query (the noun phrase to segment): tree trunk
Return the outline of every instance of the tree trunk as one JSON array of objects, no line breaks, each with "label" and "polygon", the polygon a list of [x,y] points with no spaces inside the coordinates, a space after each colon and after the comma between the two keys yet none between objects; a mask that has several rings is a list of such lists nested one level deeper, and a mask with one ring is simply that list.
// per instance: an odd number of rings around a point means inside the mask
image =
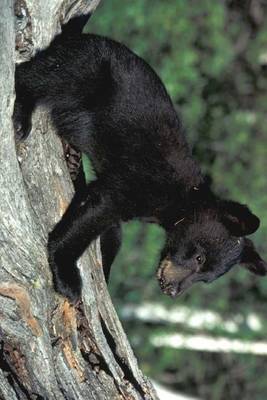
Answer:
[{"label": "tree trunk", "polygon": [[[94,10],[101,0],[17,0],[13,11],[13,0],[2,0],[0,20],[0,189],[0,299],[0,399],[8,400],[27,399],[157,399],[156,395],[148,380],[141,373],[114,309],[106,287],[101,266],[101,257],[98,241],[92,245],[79,262],[83,284],[82,301],[74,307],[54,292],[46,252],[47,235],[66,209],[73,192],[60,141],[54,133],[46,111],[39,109],[34,113],[32,134],[24,144],[15,144],[11,117],[13,112],[15,59],[21,61],[28,59],[35,53],[36,49],[46,47],[60,28],[60,23],[65,22],[72,16]],[[14,12],[16,16],[16,53],[15,48],[15,27]]]}]

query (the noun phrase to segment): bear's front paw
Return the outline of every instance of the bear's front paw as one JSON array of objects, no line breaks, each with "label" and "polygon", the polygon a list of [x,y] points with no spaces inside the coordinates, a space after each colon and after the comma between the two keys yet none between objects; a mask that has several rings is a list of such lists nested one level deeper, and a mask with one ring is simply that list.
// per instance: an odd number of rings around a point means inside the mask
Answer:
[{"label": "bear's front paw", "polygon": [[53,276],[53,281],[55,289],[58,293],[68,298],[71,303],[76,304],[79,300],[81,296],[82,283],[78,268],[75,261],[72,261],[69,257],[57,253],[48,248],[49,258],[48,256],[49,263]]},{"label": "bear's front paw", "polygon": [[31,113],[23,109],[22,105],[16,102],[15,104],[13,116],[13,123],[15,134],[16,141],[22,141],[26,139],[29,135],[32,128],[31,119]]},{"label": "bear's front paw", "polygon": [[[82,284],[79,272],[75,263],[73,266],[67,265],[63,265],[64,271],[60,268],[57,268],[57,271],[53,273],[53,279],[55,290],[60,294],[69,299],[70,303],[76,304],[80,300],[81,294]],[[65,270],[66,267],[69,270]]]}]

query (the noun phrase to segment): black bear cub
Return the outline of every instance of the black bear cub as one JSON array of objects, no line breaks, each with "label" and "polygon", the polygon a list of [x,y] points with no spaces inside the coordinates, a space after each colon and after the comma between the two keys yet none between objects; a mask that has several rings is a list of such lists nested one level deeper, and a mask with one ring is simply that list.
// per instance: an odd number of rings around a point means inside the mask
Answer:
[{"label": "black bear cub", "polygon": [[162,251],[157,274],[162,292],[174,297],[182,293],[194,283],[199,281],[210,282],[227,272],[236,264],[240,263],[256,274],[265,275],[267,271],[267,264],[263,261],[246,235],[252,234],[259,228],[259,219],[245,206],[233,201],[224,200],[215,195],[204,178],[197,163],[192,157],[180,120],[161,80],[147,63],[121,44],[109,39],[91,34],[83,34],[77,29],[66,29],[75,26],[75,20],[63,27],[63,33],[54,39],[48,48],[40,52],[31,60],[17,66],[15,79],[16,99],[13,118],[16,134],[19,139],[24,139],[30,132],[32,111],[38,103],[44,103],[50,110],[58,135],[90,157],[97,179],[90,183],[83,194],[73,200],[65,214],[49,235],[48,246],[49,260],[56,290],[74,302],[79,298],[81,291],[81,281],[76,262],[91,242],[100,235],[103,262],[106,278],[120,245],[120,227],[122,222],[136,218],[160,224],[166,230],[166,243]]}]

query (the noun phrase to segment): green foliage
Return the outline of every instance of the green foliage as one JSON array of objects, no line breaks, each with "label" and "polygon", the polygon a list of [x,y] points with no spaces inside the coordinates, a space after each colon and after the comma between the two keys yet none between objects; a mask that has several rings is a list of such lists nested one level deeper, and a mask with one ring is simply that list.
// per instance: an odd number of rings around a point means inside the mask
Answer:
[{"label": "green foliage", "polygon": [[[264,2],[256,1],[252,3],[260,8],[260,14],[255,14],[249,1],[228,0],[223,2],[211,0],[171,0],[167,2],[160,0],[114,0],[104,2],[87,26],[87,31],[94,32],[122,41],[151,64],[163,80],[176,106],[180,111],[195,155],[200,161],[204,172],[212,176],[217,193],[247,203],[261,219],[261,229],[253,237],[259,249],[267,257],[265,238],[267,234],[267,126],[266,122],[267,86],[267,41],[266,6]],[[126,329],[141,360],[144,371],[158,379],[171,375],[173,387],[187,391],[194,387],[194,393],[206,399],[233,399],[239,396],[245,399],[263,400],[267,395],[267,384],[263,376],[266,358],[262,357],[199,353],[164,349],[156,350],[149,344],[148,337],[156,328],[138,322],[126,324]],[[128,302],[138,304],[146,300],[165,303],[169,307],[174,302],[160,293],[154,274],[164,234],[159,228],[134,222],[124,227],[124,240],[121,252],[113,268],[110,285],[111,294],[119,310],[122,305]],[[265,316],[265,306],[267,299],[267,280],[256,278],[240,268],[236,269],[209,286],[197,285],[175,303],[196,308],[203,307],[215,310],[228,317],[238,311],[244,314],[250,311],[256,311]],[[261,337],[266,337],[267,330],[266,326]],[[245,328],[244,335],[249,336]]]}]

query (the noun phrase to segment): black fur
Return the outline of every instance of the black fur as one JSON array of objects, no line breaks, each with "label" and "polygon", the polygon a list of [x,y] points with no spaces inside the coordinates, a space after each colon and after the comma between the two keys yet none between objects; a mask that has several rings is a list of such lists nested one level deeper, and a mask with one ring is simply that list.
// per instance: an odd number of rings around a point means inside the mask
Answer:
[{"label": "black fur", "polygon": [[[239,262],[247,263],[245,254],[249,254],[250,269],[254,272],[266,273],[267,267],[254,250],[246,251],[248,240],[239,238],[258,229],[259,221],[246,207],[234,202],[221,201],[212,191],[204,179],[197,163],[192,157],[179,117],[160,79],[147,63],[124,46],[110,39],[90,34],[81,34],[72,20],[63,30],[63,34],[57,37],[47,49],[39,52],[32,60],[17,66],[15,81],[17,95],[14,112],[14,125],[18,139],[24,139],[30,132],[31,113],[38,103],[44,103],[51,111],[52,118],[58,134],[79,150],[87,154],[91,159],[97,179],[88,185],[86,192],[80,197],[75,197],[66,213],[49,236],[48,251],[56,289],[62,294],[74,301],[80,296],[81,284],[76,262],[93,239],[100,235],[106,277],[120,244],[119,226],[121,222],[137,218],[156,222],[166,229],[167,238],[157,275],[163,291],[171,295],[176,295],[197,280],[212,281]],[[116,231],[116,239],[110,238]]]}]

